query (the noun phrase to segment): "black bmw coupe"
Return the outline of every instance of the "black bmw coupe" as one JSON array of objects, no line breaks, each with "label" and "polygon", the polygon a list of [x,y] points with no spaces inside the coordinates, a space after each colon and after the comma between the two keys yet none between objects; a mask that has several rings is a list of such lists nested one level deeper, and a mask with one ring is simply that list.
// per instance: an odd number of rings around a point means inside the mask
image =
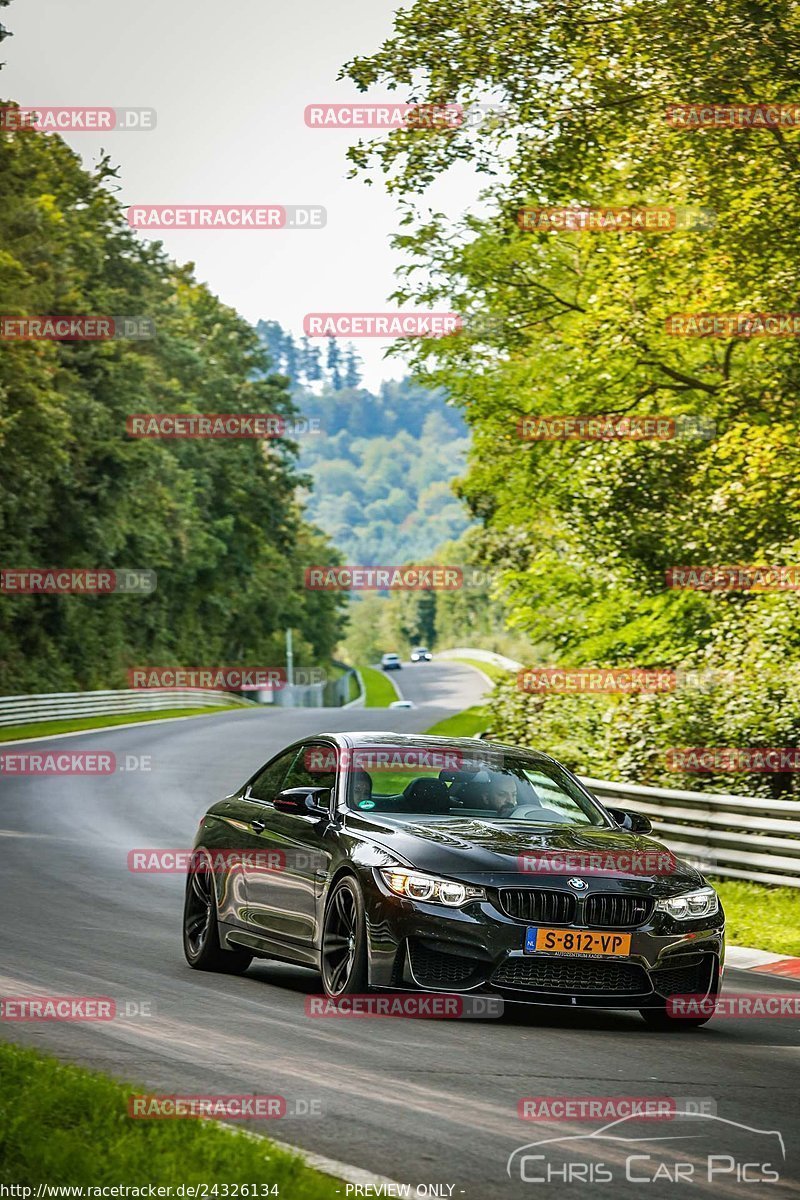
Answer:
[{"label": "black bmw coupe", "polygon": [[240,974],[256,956],[300,964],[319,971],[328,997],[343,997],[378,989],[457,993],[488,993],[510,1002],[637,1009],[651,1026],[668,1029],[703,1024],[709,1015],[675,1018],[670,996],[702,996],[712,1003],[719,990],[724,954],[724,916],[716,893],[696,870],[649,836],[650,820],[639,814],[604,807],[571,772],[545,754],[492,742],[382,733],[323,734],[286,747],[234,793],[210,807],[200,825],[188,877],[184,913],[184,952],[191,967]]}]

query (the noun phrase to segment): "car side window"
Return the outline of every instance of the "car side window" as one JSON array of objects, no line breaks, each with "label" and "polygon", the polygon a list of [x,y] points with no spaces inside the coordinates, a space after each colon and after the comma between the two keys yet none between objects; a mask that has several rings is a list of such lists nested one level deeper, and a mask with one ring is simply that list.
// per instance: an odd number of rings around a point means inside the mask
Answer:
[{"label": "car side window", "polygon": [[271,803],[276,795],[284,785],[284,780],[296,756],[296,750],[292,750],[281,755],[266,767],[256,778],[250,786],[248,797],[266,803]]},{"label": "car side window", "polygon": [[328,744],[310,742],[303,745],[297,755],[282,788],[305,787],[321,787],[334,789],[336,777],[336,748]]}]

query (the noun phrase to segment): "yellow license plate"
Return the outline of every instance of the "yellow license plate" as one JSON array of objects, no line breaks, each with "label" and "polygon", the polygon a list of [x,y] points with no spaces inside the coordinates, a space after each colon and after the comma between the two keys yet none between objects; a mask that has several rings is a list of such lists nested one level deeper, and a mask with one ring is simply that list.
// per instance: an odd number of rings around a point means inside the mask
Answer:
[{"label": "yellow license plate", "polygon": [[542,951],[580,955],[602,955],[625,956],[630,954],[631,934],[543,928],[535,929],[535,940],[530,936],[534,931],[531,927],[526,938],[526,948],[527,952]]}]

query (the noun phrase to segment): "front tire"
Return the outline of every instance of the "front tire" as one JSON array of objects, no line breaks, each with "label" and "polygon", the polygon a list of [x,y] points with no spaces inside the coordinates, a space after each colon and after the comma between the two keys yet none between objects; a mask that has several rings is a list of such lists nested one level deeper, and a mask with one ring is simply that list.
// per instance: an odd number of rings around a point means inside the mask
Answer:
[{"label": "front tire", "polygon": [[368,989],[365,910],[361,891],[354,877],[344,875],[334,886],[329,897],[323,922],[321,961],[321,974],[325,993],[332,998],[365,993]]},{"label": "front tire", "polygon": [[252,961],[252,956],[245,952],[225,950],[220,946],[217,913],[216,894],[211,864],[207,857],[197,853],[190,868],[187,881],[183,920],[183,943],[185,958],[192,969],[232,974],[241,974],[246,971]]}]

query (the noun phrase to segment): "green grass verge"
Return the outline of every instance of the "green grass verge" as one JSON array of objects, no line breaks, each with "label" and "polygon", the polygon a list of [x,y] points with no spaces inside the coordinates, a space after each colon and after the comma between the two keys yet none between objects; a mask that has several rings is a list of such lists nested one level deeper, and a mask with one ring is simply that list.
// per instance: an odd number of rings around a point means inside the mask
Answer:
[{"label": "green grass verge", "polygon": [[486,729],[488,722],[487,710],[481,706],[474,706],[441,721],[427,729],[426,733],[439,736],[450,737],[472,737]]},{"label": "green grass verge", "polygon": [[726,939],[729,944],[762,949],[773,953],[800,956],[800,889],[787,887],[775,887],[735,880],[714,879],[713,883],[721,898],[726,916]]},{"label": "green grass verge", "polygon": [[90,716],[64,720],[37,722],[4,727],[0,728],[0,742],[17,740],[31,737],[46,736],[66,732],[103,728],[121,724],[177,717],[206,715],[230,710],[236,708],[246,712],[253,710],[239,705],[222,705],[199,708],[179,708],[103,716]]},{"label": "green grass verge", "polygon": [[489,662],[485,662],[464,657],[439,660],[445,662],[460,662],[477,669],[481,671],[493,681],[497,681],[502,679],[506,679],[513,673],[505,668]]},{"label": "green grass verge", "polygon": [[398,698],[395,688],[383,671],[369,667],[359,667],[365,690],[365,707],[386,707]]},{"label": "green grass verge", "polygon": [[[127,1113],[128,1095],[145,1091],[11,1044],[0,1043],[0,1183],[97,1186],[126,1183],[131,1185],[197,1183],[253,1183],[277,1185],[279,1196],[294,1200],[331,1200],[345,1188],[340,1181],[307,1168],[300,1159],[266,1141],[253,1140],[208,1121],[195,1119],[161,1120],[131,1119]],[[263,1121],[273,1129],[280,1123]]]}]

